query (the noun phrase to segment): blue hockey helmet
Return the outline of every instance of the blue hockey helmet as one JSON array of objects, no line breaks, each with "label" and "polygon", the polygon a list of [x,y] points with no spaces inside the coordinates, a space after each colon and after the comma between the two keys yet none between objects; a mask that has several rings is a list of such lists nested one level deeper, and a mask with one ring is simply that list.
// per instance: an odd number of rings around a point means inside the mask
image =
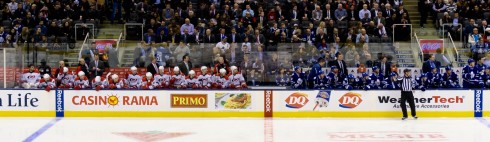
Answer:
[{"label": "blue hockey helmet", "polygon": [[324,71],[322,70],[321,69],[318,73],[319,75],[324,74]]},{"label": "blue hockey helmet", "polygon": [[426,73],[422,73],[420,77],[423,78],[423,77],[427,77]]},{"label": "blue hockey helmet", "polygon": [[362,73],[363,78],[364,77],[369,76],[368,73]]},{"label": "blue hockey helmet", "polygon": [[334,66],[331,66],[331,70],[336,69],[338,67]]},{"label": "blue hockey helmet", "polygon": [[373,66],[372,69],[372,71],[374,71],[378,69],[378,67],[377,66]]},{"label": "blue hockey helmet", "polygon": [[474,59],[470,59],[472,58],[468,59],[468,64],[473,63],[471,62],[475,62]]},{"label": "blue hockey helmet", "polygon": [[301,68],[299,67],[301,66],[295,66],[294,69],[295,71]]},{"label": "blue hockey helmet", "polygon": [[392,77],[394,77],[398,75],[394,72],[393,72],[389,75]]},{"label": "blue hockey helmet", "polygon": [[449,66],[448,66],[444,69],[447,71],[449,71],[453,69]]},{"label": "blue hockey helmet", "polygon": [[354,79],[356,77],[352,74],[349,74],[348,77],[348,79]]}]

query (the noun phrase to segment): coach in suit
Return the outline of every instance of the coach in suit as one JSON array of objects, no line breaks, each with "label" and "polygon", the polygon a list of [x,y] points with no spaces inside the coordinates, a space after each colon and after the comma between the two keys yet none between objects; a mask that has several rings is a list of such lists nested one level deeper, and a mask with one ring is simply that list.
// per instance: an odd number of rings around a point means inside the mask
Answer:
[{"label": "coach in suit", "polygon": [[159,72],[158,67],[160,66],[157,62],[156,58],[155,57],[151,57],[151,65],[150,63],[147,67],[147,72],[153,73],[152,74],[153,76],[159,73],[158,70]]},{"label": "coach in suit", "polygon": [[376,66],[378,66],[378,69],[379,67],[381,73],[382,73],[386,76],[391,74],[392,70],[391,72],[391,64],[392,63],[388,62],[388,60],[386,56],[382,56],[380,60],[377,64]]},{"label": "coach in suit", "polygon": [[97,76],[102,76],[103,72],[105,71],[105,67],[103,61],[101,61],[99,60],[99,56],[97,55],[94,56],[94,61],[91,62],[89,66],[91,74],[91,76],[90,80],[96,77]]},{"label": "coach in suit", "polygon": [[182,62],[178,64],[178,66],[180,70],[184,75],[188,76],[189,71],[192,70],[192,66],[193,68],[191,61],[190,63],[190,59],[188,55],[184,55],[182,59]]},{"label": "coach in suit", "polygon": [[337,59],[332,62],[332,65],[336,66],[338,68],[341,75],[343,77],[347,76],[348,74],[347,66],[344,60],[342,59],[344,58],[342,53],[338,52],[337,51],[336,57]]},{"label": "coach in suit", "polygon": [[423,73],[426,73],[431,72],[432,68],[434,68],[439,69],[441,65],[440,62],[436,61],[435,59],[435,55],[432,54],[428,60],[423,63],[423,69],[422,67]]}]

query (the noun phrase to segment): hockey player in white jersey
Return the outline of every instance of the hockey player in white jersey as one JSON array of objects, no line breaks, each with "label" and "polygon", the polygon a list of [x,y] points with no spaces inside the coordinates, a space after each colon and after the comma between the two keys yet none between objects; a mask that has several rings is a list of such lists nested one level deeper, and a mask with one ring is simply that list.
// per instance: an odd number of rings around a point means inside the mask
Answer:
[{"label": "hockey player in white jersey", "polygon": [[200,83],[198,79],[195,74],[195,71],[194,70],[190,70],[189,72],[189,76],[186,79],[187,87],[194,89],[199,89],[201,88]]},{"label": "hockey player in white jersey", "polygon": [[89,79],[86,77],[84,72],[83,71],[79,71],[78,73],[78,77],[74,80],[74,89],[77,90],[82,89],[89,88]]},{"label": "hockey player in white jersey", "polygon": [[228,76],[228,81],[230,90],[231,89],[244,89],[248,88],[247,86],[244,78],[243,75],[238,72],[238,68],[236,66],[232,66],[230,67],[231,71],[231,75]]},{"label": "hockey player in white jersey", "polygon": [[212,77],[213,77],[211,73],[208,72],[208,68],[206,66],[202,66],[201,69],[201,75],[199,75],[198,80],[201,87],[201,88],[205,89],[209,89],[213,86],[211,86],[213,81],[212,82]]},{"label": "hockey player in white jersey", "polygon": [[125,79],[121,79],[117,74],[113,74],[108,82],[109,89],[123,89],[127,87]]},{"label": "hockey player in white jersey", "polygon": [[92,81],[92,88],[96,90],[96,91],[100,91],[99,90],[108,88],[108,83],[105,78],[100,76],[96,76]]},{"label": "hockey player in white jersey", "polygon": [[139,89],[141,87],[142,81],[142,77],[138,74],[137,69],[134,65],[132,68],[131,66],[131,74],[128,75],[127,79],[128,85],[128,89]]},{"label": "hockey player in white jersey", "polygon": [[156,84],[155,86],[154,83],[155,83],[152,73],[148,72],[147,71],[145,78],[143,78],[141,88],[145,90],[151,90],[155,89]]},{"label": "hockey player in white jersey", "polygon": [[159,68],[159,74],[156,74],[154,77],[154,81],[155,79],[154,83],[155,87],[159,89],[164,88],[168,88],[170,79],[170,76],[166,74],[165,75],[164,68],[165,67],[161,66]]},{"label": "hockey player in white jersey", "polygon": [[226,74],[226,70],[223,68],[219,70],[219,74],[214,76],[213,83],[213,89],[224,89],[228,87],[228,76]]},{"label": "hockey player in white jersey", "polygon": [[174,74],[171,76],[170,81],[170,88],[183,89],[187,88],[186,87],[186,82],[185,77],[180,71],[179,67],[174,67]]},{"label": "hockey player in white jersey", "polygon": [[44,89],[48,92],[50,92],[50,90],[55,88],[56,87],[56,83],[54,79],[49,76],[49,74],[44,74],[43,77],[44,78],[40,80],[38,86],[39,89]]},{"label": "hockey player in white jersey", "polygon": [[68,73],[69,69],[67,67],[63,67],[63,71],[62,73],[60,72],[57,77],[57,81],[59,82],[58,88],[61,89],[66,89],[73,88],[74,82],[74,77],[73,75]]},{"label": "hockey player in white jersey", "polygon": [[37,87],[37,85],[39,82],[41,78],[41,77],[40,73],[36,72],[35,73],[35,68],[33,64],[29,65],[29,71],[23,74],[20,80],[21,80],[21,84],[22,88],[29,89]]}]

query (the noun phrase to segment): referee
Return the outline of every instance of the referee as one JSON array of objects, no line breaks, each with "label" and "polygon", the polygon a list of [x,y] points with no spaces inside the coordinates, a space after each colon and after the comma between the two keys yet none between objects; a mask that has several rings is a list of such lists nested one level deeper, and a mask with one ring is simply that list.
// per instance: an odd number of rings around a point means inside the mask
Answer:
[{"label": "referee", "polygon": [[404,72],[404,76],[400,78],[398,78],[399,84],[400,82],[401,94],[401,100],[400,105],[402,109],[403,115],[402,121],[407,119],[407,115],[406,102],[408,101],[411,110],[411,114],[414,119],[417,119],[415,105],[414,98],[413,94],[412,89],[414,86],[412,83],[416,82],[412,79],[411,75],[411,71],[410,69],[406,69],[402,72]]}]

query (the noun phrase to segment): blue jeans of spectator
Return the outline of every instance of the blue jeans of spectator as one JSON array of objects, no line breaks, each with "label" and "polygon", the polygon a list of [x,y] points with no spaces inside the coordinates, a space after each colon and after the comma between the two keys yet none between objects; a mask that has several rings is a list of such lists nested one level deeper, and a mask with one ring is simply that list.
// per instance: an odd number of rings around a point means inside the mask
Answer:
[{"label": "blue jeans of spectator", "polygon": [[[111,18],[111,22],[113,22],[115,20],[116,16],[117,13],[119,17],[122,18],[122,11],[121,4],[117,2],[113,2],[113,12]],[[118,11],[119,13],[116,12]]]}]

